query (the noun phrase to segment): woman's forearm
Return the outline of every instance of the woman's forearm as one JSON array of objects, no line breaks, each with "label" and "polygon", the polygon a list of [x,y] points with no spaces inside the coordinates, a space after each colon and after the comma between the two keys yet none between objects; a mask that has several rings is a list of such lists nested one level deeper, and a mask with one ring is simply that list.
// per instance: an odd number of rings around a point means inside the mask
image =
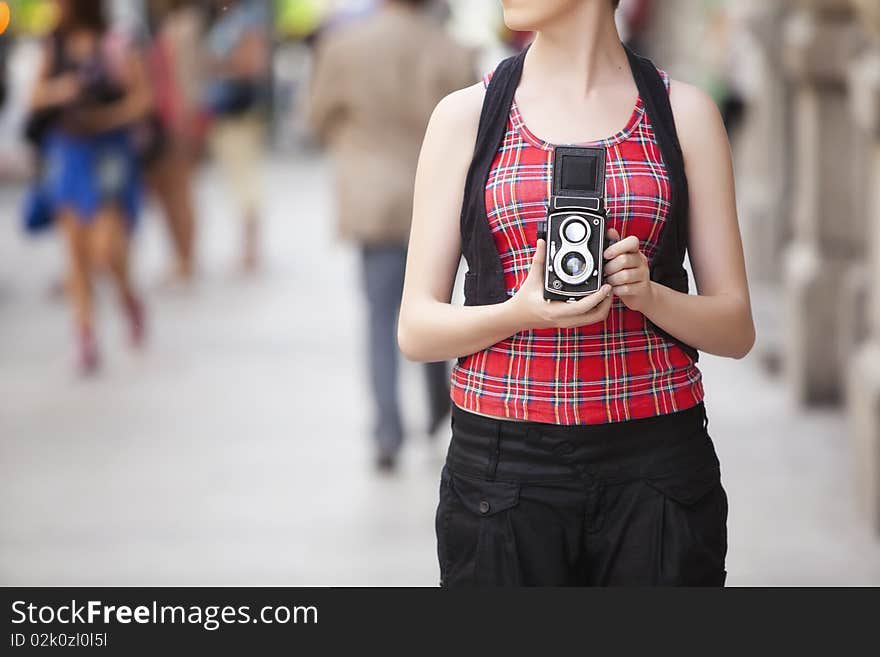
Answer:
[{"label": "woman's forearm", "polygon": [[126,127],[145,117],[150,107],[149,97],[139,97],[133,98],[127,98],[111,105],[83,110],[79,117],[79,124],[86,133],[96,133],[114,130]]},{"label": "woman's forearm", "polygon": [[459,306],[432,300],[410,305],[401,315],[398,330],[398,340],[401,351],[411,361],[429,362],[449,360],[481,351],[513,335],[519,331],[513,306],[510,302],[481,306]]},{"label": "woman's forearm", "polygon": [[679,340],[701,351],[725,357],[742,358],[751,350],[755,340],[755,332],[749,302],[736,296],[724,294],[702,296],[685,294],[652,281],[651,302],[642,311],[651,322]]},{"label": "woman's forearm", "polygon": [[60,79],[44,79],[38,82],[32,93],[30,101],[30,110],[37,112],[62,106],[70,101],[74,93],[71,89],[72,82],[68,76]]}]

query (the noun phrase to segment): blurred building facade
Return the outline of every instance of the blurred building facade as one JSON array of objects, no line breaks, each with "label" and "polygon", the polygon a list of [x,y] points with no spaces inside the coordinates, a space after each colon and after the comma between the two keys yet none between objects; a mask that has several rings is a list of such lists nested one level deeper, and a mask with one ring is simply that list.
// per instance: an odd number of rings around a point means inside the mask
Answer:
[{"label": "blurred building facade", "polygon": [[703,42],[710,51],[719,40],[706,38],[717,13],[724,13],[729,33],[724,43],[729,52],[723,72],[742,97],[746,108],[742,123],[733,133],[741,220],[759,328],[759,353],[768,368],[778,369],[799,404],[839,404],[850,420],[849,444],[841,435],[841,448],[853,451],[855,479],[867,518],[880,531],[880,2],[870,0],[664,0],[642,40],[675,76],[700,84],[705,78],[706,52],[694,57],[693,44]]}]

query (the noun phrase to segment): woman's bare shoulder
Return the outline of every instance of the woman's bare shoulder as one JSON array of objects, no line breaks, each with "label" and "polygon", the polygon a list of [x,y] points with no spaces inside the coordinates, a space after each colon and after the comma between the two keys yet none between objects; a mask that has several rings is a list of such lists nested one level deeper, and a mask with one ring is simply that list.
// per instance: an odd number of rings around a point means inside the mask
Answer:
[{"label": "woman's bare shoulder", "polygon": [[706,92],[695,86],[681,81],[674,80],[670,81],[670,100],[681,143],[684,149],[690,144],[698,145],[706,141],[715,142],[721,140],[726,141],[726,134],[719,110],[714,100]]}]

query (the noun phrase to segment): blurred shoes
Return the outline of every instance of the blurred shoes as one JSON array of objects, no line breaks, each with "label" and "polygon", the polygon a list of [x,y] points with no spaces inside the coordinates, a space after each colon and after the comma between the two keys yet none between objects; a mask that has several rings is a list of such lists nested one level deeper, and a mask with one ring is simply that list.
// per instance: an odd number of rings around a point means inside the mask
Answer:
[{"label": "blurred shoes", "polygon": [[376,460],[376,467],[379,472],[385,474],[389,474],[395,472],[397,465],[397,452],[390,450],[380,448]]}]

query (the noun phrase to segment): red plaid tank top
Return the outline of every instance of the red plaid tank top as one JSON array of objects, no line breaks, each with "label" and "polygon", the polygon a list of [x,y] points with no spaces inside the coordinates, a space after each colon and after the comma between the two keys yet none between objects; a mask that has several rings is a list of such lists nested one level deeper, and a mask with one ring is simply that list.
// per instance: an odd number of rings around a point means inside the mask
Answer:
[{"label": "red plaid tank top", "polygon": [[[693,359],[675,343],[655,333],[642,313],[630,310],[616,297],[606,322],[575,329],[546,329],[525,331],[459,361],[452,373],[452,399],[462,409],[495,417],[565,425],[610,423],[667,414],[693,407],[703,400],[702,376]],[[506,135],[491,168],[485,194],[487,216],[503,268],[508,295],[512,295],[524,281],[534,254],[538,222],[544,221],[551,191],[554,146],[528,131],[514,99],[509,116]],[[663,159],[641,97],[626,127],[613,137],[586,145],[606,147],[606,202],[610,227],[616,228],[622,236],[638,235],[644,253],[650,260],[659,246],[659,238],[670,207],[670,188]],[[669,76],[660,72],[669,89]]]}]

